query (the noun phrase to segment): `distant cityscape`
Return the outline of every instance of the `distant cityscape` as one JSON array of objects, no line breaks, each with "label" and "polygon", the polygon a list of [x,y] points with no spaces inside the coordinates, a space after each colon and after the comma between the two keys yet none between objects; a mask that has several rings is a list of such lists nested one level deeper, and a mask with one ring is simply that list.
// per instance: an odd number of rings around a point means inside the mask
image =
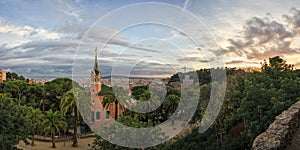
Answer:
[{"label": "distant cityscape", "polygon": [[[163,77],[146,77],[148,76],[143,77],[139,76],[129,76],[131,77],[125,76],[119,76],[115,77],[109,76],[105,76],[101,78],[101,82],[106,85],[109,86],[117,85],[122,87],[124,88],[128,88],[128,85],[135,86],[149,85],[152,86],[161,86],[167,84],[169,80],[169,77],[165,78]],[[42,78],[37,78],[27,79],[28,84],[36,84],[43,85],[47,82],[49,82],[55,79],[56,78],[49,78],[46,77]],[[89,78],[73,78],[73,80],[77,82],[81,86],[85,88],[89,88],[90,86],[91,79]],[[260,71],[260,68],[256,67],[247,67],[243,68],[240,68],[246,72]],[[6,80],[6,71],[0,69],[0,82],[2,82]],[[195,84],[192,79],[188,79],[191,77],[187,76],[185,81],[187,85],[196,86],[198,86],[197,85],[196,81]],[[177,83],[179,88],[180,87],[180,83],[178,83],[174,82],[172,86],[176,87]]]}]

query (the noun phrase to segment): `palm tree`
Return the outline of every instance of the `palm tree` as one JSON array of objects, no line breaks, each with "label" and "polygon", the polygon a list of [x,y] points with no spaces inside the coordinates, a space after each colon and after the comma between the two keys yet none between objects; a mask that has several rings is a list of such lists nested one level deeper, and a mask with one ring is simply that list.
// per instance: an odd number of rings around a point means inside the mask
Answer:
[{"label": "palm tree", "polygon": [[117,120],[118,118],[118,105],[119,103],[115,96],[116,95],[105,95],[103,99],[102,104],[105,109],[109,109],[112,105],[115,105],[115,114],[114,119]]},{"label": "palm tree", "polygon": [[34,143],[34,136],[38,130],[39,130],[41,125],[43,121],[43,117],[44,117],[41,110],[39,108],[35,109],[33,108],[28,114],[27,118],[28,116],[28,118],[31,122],[32,126],[32,130],[31,134],[32,134],[31,142],[31,146],[32,146],[36,145]]},{"label": "palm tree", "polygon": [[166,114],[166,118],[167,117],[169,113],[173,113],[176,109],[180,101],[180,99],[177,95],[171,94],[166,97],[166,101],[164,103],[164,110]]},{"label": "palm tree", "polygon": [[70,90],[65,93],[61,101],[60,106],[61,112],[63,113],[64,117],[68,111],[69,112],[74,115],[74,130],[73,135],[74,133],[73,143],[72,147],[76,147],[78,146],[77,133],[79,118],[80,114],[79,111],[79,107],[83,114],[88,114],[87,111],[90,110],[89,104],[89,102],[86,94],[83,90],[79,88],[75,88]]},{"label": "palm tree", "polygon": [[138,101],[141,102],[142,102],[142,104],[136,107],[140,107],[137,109],[139,109],[146,112],[147,113],[143,113],[145,114],[145,118],[148,122],[149,119],[153,121],[154,123],[155,117],[155,113],[156,115],[155,110],[159,107],[160,103],[160,100],[159,102],[158,96],[155,95],[151,92],[147,90],[143,92],[140,96]]},{"label": "palm tree", "polygon": [[[118,120],[118,112],[119,108],[118,108],[119,103],[118,99],[127,99],[129,97],[124,93],[126,93],[123,88],[119,87],[113,87],[114,91],[113,92],[112,88],[104,89],[99,93],[99,96],[104,96],[102,103],[102,104],[105,109],[109,109],[111,106],[115,105],[115,114],[114,119],[117,120]],[[125,108],[121,105],[120,104],[120,109],[124,110],[123,109]],[[115,92],[118,96],[118,98],[115,96]]]},{"label": "palm tree", "polygon": [[63,117],[59,111],[57,111],[53,112],[51,108],[50,110],[46,112],[43,122],[44,129],[46,133],[51,135],[52,144],[52,148],[55,148],[55,138],[54,140],[55,133],[60,132],[60,129],[66,130],[67,126],[67,123],[65,122],[65,118]]}]

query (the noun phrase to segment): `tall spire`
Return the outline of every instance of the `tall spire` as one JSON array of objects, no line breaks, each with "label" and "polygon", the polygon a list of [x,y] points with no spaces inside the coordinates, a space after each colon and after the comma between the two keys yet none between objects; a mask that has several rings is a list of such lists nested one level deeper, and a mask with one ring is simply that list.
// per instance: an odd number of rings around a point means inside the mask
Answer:
[{"label": "tall spire", "polygon": [[99,70],[98,65],[97,52],[97,48],[96,46],[95,52],[95,56],[94,69],[96,75],[98,75],[100,71]]}]

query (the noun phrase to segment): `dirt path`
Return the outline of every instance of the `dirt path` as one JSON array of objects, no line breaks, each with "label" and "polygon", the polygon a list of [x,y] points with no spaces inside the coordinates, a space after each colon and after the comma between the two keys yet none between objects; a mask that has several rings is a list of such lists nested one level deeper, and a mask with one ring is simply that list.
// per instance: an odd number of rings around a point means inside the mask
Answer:
[{"label": "dirt path", "polygon": [[50,142],[45,142],[35,141],[35,146],[25,145],[26,144],[22,141],[16,146],[24,150],[87,150],[89,148],[88,144],[92,144],[95,138],[93,137],[90,138],[86,138],[80,139],[78,141],[79,145],[80,146],[75,148],[73,147],[72,146],[72,142],[66,142],[64,147],[64,142],[56,142],[56,148],[54,149],[50,146],[52,146],[52,143]]}]

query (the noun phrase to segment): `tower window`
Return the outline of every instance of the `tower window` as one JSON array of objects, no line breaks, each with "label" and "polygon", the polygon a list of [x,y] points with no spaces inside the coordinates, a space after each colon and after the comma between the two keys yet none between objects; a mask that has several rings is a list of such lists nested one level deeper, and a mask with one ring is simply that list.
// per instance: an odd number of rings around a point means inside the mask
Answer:
[{"label": "tower window", "polygon": [[106,119],[109,120],[110,118],[110,111],[106,111]]},{"label": "tower window", "polygon": [[91,122],[94,122],[95,120],[94,115],[94,111],[91,111]]},{"label": "tower window", "polygon": [[96,114],[96,120],[100,120],[101,119],[101,115],[99,111],[97,111]]}]

